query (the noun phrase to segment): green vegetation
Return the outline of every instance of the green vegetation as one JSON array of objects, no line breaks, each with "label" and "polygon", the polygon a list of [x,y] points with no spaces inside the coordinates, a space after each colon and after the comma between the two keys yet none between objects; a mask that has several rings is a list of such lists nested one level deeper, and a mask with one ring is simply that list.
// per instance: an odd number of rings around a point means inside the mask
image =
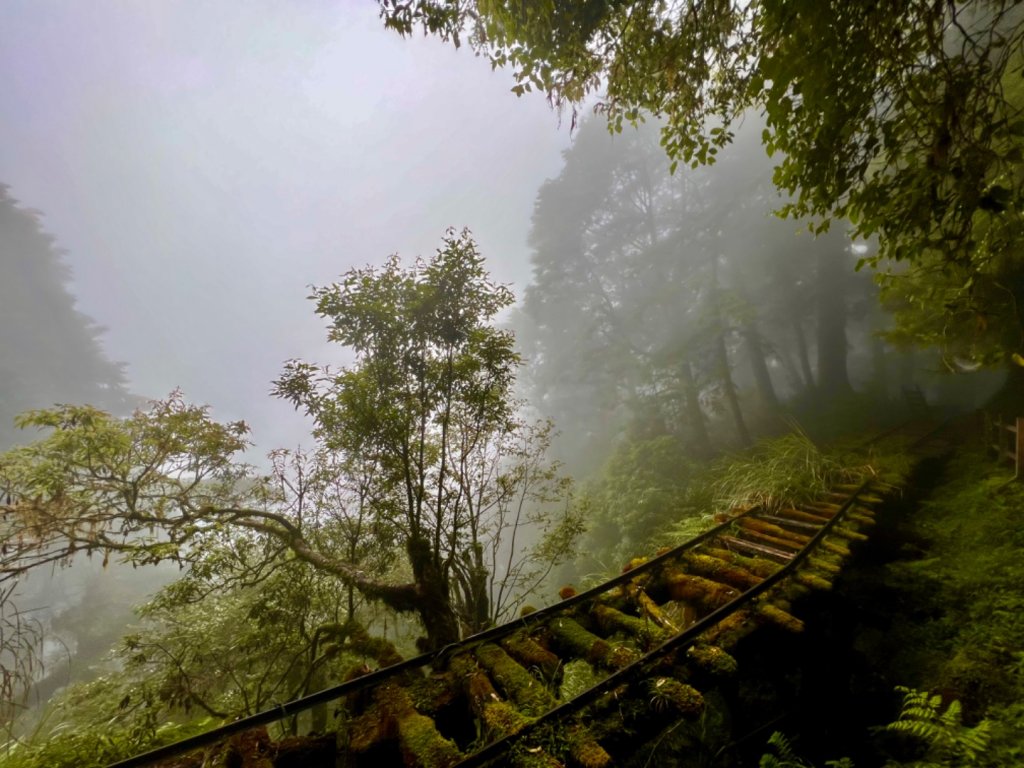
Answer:
[{"label": "green vegetation", "polygon": [[[768,740],[768,745],[774,748],[774,754],[768,753],[762,756],[759,762],[759,768],[814,768],[810,764],[801,759],[787,737],[781,733],[775,731]],[[842,758],[838,760],[829,760],[824,765],[828,768],[854,768],[852,761],[846,758]]]},{"label": "green vegetation", "polygon": [[[557,465],[545,458],[552,426],[523,422],[511,392],[520,361],[510,332],[494,326],[493,316],[513,301],[508,289],[491,281],[469,232],[449,232],[434,258],[407,268],[394,256],[383,268],[352,270],[339,283],[316,290],[317,312],[330,323],[329,339],[352,349],[356,362],[338,369],[293,360],[276,384],[276,391],[313,417],[315,450],[272,451],[266,473],[240,458],[250,443],[244,422],[219,423],[177,392],[122,419],[89,405],[63,405],[22,415],[19,425],[44,432],[36,441],[0,455],[0,508],[3,512],[0,584],[11,584],[34,569],[68,563],[77,554],[118,557],[136,567],[170,560],[188,571],[140,612],[141,624],[125,638],[115,656],[117,668],[88,688],[73,688],[52,712],[93,690],[92,722],[108,722],[95,738],[107,739],[106,759],[125,756],[156,740],[165,724],[230,719],[309,693],[341,678],[346,668],[368,657],[385,666],[401,658],[392,644],[367,633],[404,624],[394,613],[414,616],[425,633],[420,648],[436,648],[508,616],[572,550],[582,522]],[[38,737],[76,750],[94,737],[76,735],[79,721],[63,717],[70,740],[40,731]],[[403,710],[400,720],[410,749],[419,750],[421,722]],[[25,686],[4,666],[8,704]],[[311,712],[313,727],[326,727],[327,709]]]},{"label": "green vegetation", "polygon": [[900,334],[923,344],[941,344],[951,366],[966,355],[973,364],[1006,365],[1021,348],[1022,318],[1016,309],[1023,297],[1020,218],[1024,178],[1019,169],[1023,131],[1019,90],[1024,32],[1016,4],[1010,0],[935,3],[924,0],[869,4],[832,0],[662,3],[644,0],[610,3],[538,3],[526,11],[521,3],[443,0],[379,1],[385,24],[406,36],[418,28],[459,45],[464,41],[498,65],[512,68],[517,93],[538,89],[556,106],[578,105],[591,93],[616,132],[651,115],[662,119],[661,144],[674,165],[713,164],[733,137],[733,128],[751,113],[764,114],[763,145],[777,161],[772,182],[788,197],[781,209],[791,216],[824,219],[815,229],[827,229],[829,220],[848,220],[860,237],[878,236],[878,251],[865,262],[911,265],[889,273],[903,299]]},{"label": "green vegetation", "polygon": [[900,686],[896,689],[905,696],[898,720],[884,727],[887,731],[906,735],[924,745],[926,752],[924,759],[911,763],[916,768],[942,768],[946,766],[976,766],[984,764],[982,760],[989,744],[991,723],[984,719],[972,728],[963,727],[961,720],[962,713],[960,704],[956,699],[943,708],[942,696]]},{"label": "green vegetation", "polygon": [[[908,687],[939,692],[949,707],[941,714],[938,701],[918,693],[911,723],[901,729],[926,733],[926,725],[913,725],[913,720],[950,727],[962,717],[971,724],[987,720],[991,725],[979,731],[962,730],[964,738],[977,747],[976,764],[996,766],[1015,764],[1024,757],[1024,665],[1024,598],[1019,587],[1024,579],[1024,565],[1020,556],[1024,541],[1021,511],[1024,507],[1024,486],[1016,482],[973,442],[956,453],[946,470],[947,480],[936,487],[918,512],[908,522],[907,538],[919,541],[923,555],[890,563],[884,578],[909,610],[895,613],[885,638],[866,636],[864,651],[884,665],[891,678]],[[991,736],[989,747],[982,755],[981,742],[970,742],[970,734]],[[941,751],[943,743],[936,743],[935,749]]]}]

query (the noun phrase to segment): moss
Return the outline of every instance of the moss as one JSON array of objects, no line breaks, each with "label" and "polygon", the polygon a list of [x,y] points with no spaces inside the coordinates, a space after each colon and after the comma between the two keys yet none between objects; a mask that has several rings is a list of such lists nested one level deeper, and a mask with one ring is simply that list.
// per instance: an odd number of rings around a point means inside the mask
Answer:
[{"label": "moss", "polygon": [[686,602],[698,605],[707,610],[713,610],[727,604],[738,595],[738,590],[730,586],[698,576],[677,572],[666,574],[666,586],[669,599]]},{"label": "moss", "polygon": [[534,746],[524,743],[516,743],[508,755],[508,763],[515,768],[564,768],[563,764],[547,753],[542,747]]},{"label": "moss", "polygon": [[636,588],[631,593],[631,597],[638,609],[642,614],[661,628],[670,634],[677,634],[680,630],[666,612],[651,599],[643,589]]},{"label": "moss", "polygon": [[842,570],[840,565],[832,558],[827,555],[815,555],[808,558],[806,562],[811,569],[830,575],[838,575]]},{"label": "moss", "polygon": [[369,635],[364,629],[358,627],[352,630],[350,637],[351,649],[358,654],[375,659],[381,667],[391,666],[404,660],[402,656],[391,642],[385,639]]},{"label": "moss", "polygon": [[739,526],[745,530],[756,531],[760,533],[768,535],[778,540],[790,542],[790,546],[795,545],[801,547],[805,545],[810,539],[810,537],[789,531],[775,524],[754,518],[744,518],[739,521]]},{"label": "moss", "polygon": [[695,688],[668,677],[657,677],[646,682],[646,690],[649,700],[650,707],[656,712],[671,710],[684,717],[695,717],[701,714],[705,706],[703,696]]},{"label": "moss", "polygon": [[874,515],[870,515],[860,511],[850,511],[845,517],[846,520],[859,526],[868,527],[874,526],[876,522]]},{"label": "moss", "polygon": [[589,663],[581,659],[576,659],[564,664],[563,675],[559,690],[559,697],[564,700],[568,700],[574,698],[583,692],[596,685],[604,679],[604,675],[595,671]]},{"label": "moss", "polygon": [[649,649],[665,641],[669,634],[648,620],[628,615],[611,607],[598,603],[591,609],[591,613],[600,629],[607,633],[622,632],[632,637],[643,647]]},{"label": "moss", "polygon": [[569,752],[573,759],[574,763],[582,768],[605,768],[612,764],[612,758],[604,748],[581,726],[576,726],[571,729],[567,740]]},{"label": "moss", "polygon": [[734,563],[716,557],[712,555],[693,552],[685,553],[683,558],[689,570],[694,574],[709,577],[717,581],[725,583],[742,590],[752,587],[759,583],[763,579]]},{"label": "moss", "polygon": [[410,709],[398,717],[399,739],[403,756],[407,765],[415,765],[424,768],[446,768],[455,764],[461,759],[462,755],[454,743],[442,736],[437,730],[434,723],[431,719],[412,710],[410,704]]},{"label": "moss", "polygon": [[730,677],[737,671],[738,665],[735,659],[720,647],[712,645],[695,645],[688,649],[687,656],[700,670],[716,677]]},{"label": "moss", "polygon": [[622,567],[622,573],[627,573],[644,564],[649,561],[647,557],[634,557]]},{"label": "moss", "polygon": [[719,548],[709,548],[705,550],[707,554],[721,560],[738,566],[762,578],[767,578],[779,570],[779,564],[765,559],[748,557],[741,555],[730,550]]},{"label": "moss", "polygon": [[346,733],[346,743],[349,750],[357,754],[366,752],[376,744],[390,738],[393,723],[382,715],[375,706],[362,715],[350,721]]},{"label": "moss", "polygon": [[778,516],[784,517],[795,522],[804,522],[819,525],[827,521],[830,517],[825,515],[819,514],[806,510],[791,508],[788,508],[778,511]]},{"label": "moss", "polygon": [[539,644],[525,630],[513,634],[501,641],[502,648],[522,665],[538,672],[548,681],[554,681],[561,670],[561,661],[556,655]]},{"label": "moss", "polygon": [[567,618],[556,618],[547,625],[554,643],[566,653],[574,657],[583,659],[595,665],[614,670],[625,666],[639,658],[638,653],[626,647],[613,645],[586,630],[577,621]]},{"label": "moss", "polygon": [[784,610],[775,606],[772,603],[764,602],[758,605],[757,612],[759,616],[763,617],[778,626],[791,632],[798,633],[803,631],[804,627],[804,623]]},{"label": "moss", "polygon": [[483,709],[481,718],[486,728],[494,738],[502,738],[517,732],[530,723],[532,719],[519,712],[513,705],[505,701],[494,701],[486,704]]},{"label": "moss", "polygon": [[822,549],[828,552],[843,558],[848,558],[851,554],[849,548],[832,540],[827,539],[821,542]]},{"label": "moss", "polygon": [[464,653],[453,657],[449,663],[449,671],[454,681],[458,684],[465,695],[473,712],[481,716],[487,704],[500,701],[500,697],[486,674],[481,670],[473,657]]},{"label": "moss", "polygon": [[832,534],[851,541],[867,541],[868,536],[858,532],[845,525],[837,525],[832,530]]},{"label": "moss", "polygon": [[484,644],[475,650],[476,658],[507,697],[514,701],[526,715],[533,716],[540,715],[554,706],[553,698],[540,681],[535,678],[498,646],[493,644]]},{"label": "moss", "polygon": [[826,579],[805,570],[801,570],[794,575],[794,577],[798,583],[815,590],[827,591],[832,588],[832,584]]}]

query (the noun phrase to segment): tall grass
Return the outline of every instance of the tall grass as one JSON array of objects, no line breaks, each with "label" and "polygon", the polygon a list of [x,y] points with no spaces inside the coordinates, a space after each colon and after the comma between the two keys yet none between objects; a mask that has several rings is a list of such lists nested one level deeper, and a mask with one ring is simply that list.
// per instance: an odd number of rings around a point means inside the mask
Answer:
[{"label": "tall grass", "polygon": [[872,471],[868,465],[852,465],[837,455],[824,452],[803,432],[797,431],[782,437],[762,442],[748,454],[723,458],[716,463],[712,470],[711,490],[714,506],[719,511],[758,506],[770,512],[789,506],[818,499],[838,483],[856,483],[861,481]]}]

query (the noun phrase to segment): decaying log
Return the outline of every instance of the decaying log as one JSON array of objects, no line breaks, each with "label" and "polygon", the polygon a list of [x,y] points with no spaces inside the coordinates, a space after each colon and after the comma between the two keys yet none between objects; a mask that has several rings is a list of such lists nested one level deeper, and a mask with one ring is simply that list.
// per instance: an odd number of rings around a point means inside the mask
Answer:
[{"label": "decaying log", "polygon": [[740,521],[740,527],[748,531],[754,531],[781,541],[789,542],[789,546],[801,548],[809,542],[812,537],[787,530],[770,522],[754,518],[745,518]]},{"label": "decaying log", "polygon": [[710,554],[703,554],[689,551],[682,556],[689,570],[696,575],[705,576],[719,582],[727,584],[741,590],[745,590],[761,582],[762,578],[752,573],[736,563],[721,559]]},{"label": "decaying log", "polygon": [[763,579],[772,575],[780,569],[779,562],[753,557],[749,557],[727,549],[719,548],[708,548],[704,551],[709,555],[726,562],[734,564]]},{"label": "decaying log", "polygon": [[687,658],[695,664],[699,670],[715,678],[728,677],[732,675],[737,671],[738,665],[735,659],[720,647],[713,645],[701,644],[692,646],[687,651]]},{"label": "decaying log", "polygon": [[718,539],[729,548],[750,554],[756,556],[769,558],[785,564],[794,558],[794,552],[783,550],[749,541],[729,536],[722,535]]},{"label": "decaying log", "polygon": [[374,703],[367,712],[352,721],[348,733],[347,749],[357,753],[363,753],[382,742],[396,739],[405,764],[421,766],[425,768],[447,768],[460,760],[462,755],[454,743],[440,734],[430,718],[417,712],[408,691],[393,682],[386,682],[375,692]]},{"label": "decaying log", "polygon": [[516,704],[524,715],[537,717],[555,706],[555,699],[542,683],[514,660],[500,646],[490,643],[486,643],[475,650],[474,655],[481,665],[506,696]]},{"label": "decaying log", "polygon": [[802,632],[804,628],[804,623],[799,619],[795,617],[791,614],[769,602],[766,601],[759,604],[757,608],[757,615],[784,629],[796,633]]},{"label": "decaying log", "polygon": [[558,656],[542,646],[531,637],[525,630],[521,630],[500,641],[502,648],[519,663],[528,669],[535,669],[543,675],[545,680],[552,681],[556,680],[560,675],[562,663]]},{"label": "decaying log", "polygon": [[679,571],[669,571],[663,575],[665,588],[669,599],[699,606],[708,611],[714,610],[727,604],[739,595],[739,591],[734,587],[702,577]]},{"label": "decaying log", "polygon": [[647,594],[645,590],[637,588],[632,592],[632,597],[635,603],[642,614],[647,617],[658,626],[672,634],[677,634],[680,630],[666,614]]},{"label": "decaying log", "polygon": [[612,607],[596,602],[590,613],[600,630],[607,634],[621,632],[634,639],[641,648],[648,650],[667,640],[668,633],[646,618],[640,618],[626,614]]},{"label": "decaying log", "polygon": [[625,646],[614,645],[588,631],[573,619],[558,617],[549,622],[548,627],[553,643],[565,653],[572,657],[583,659],[596,666],[611,670],[619,669],[635,661],[640,656],[637,652]]},{"label": "decaying log", "polygon": [[782,509],[777,512],[778,515],[790,520],[805,522],[819,527],[830,520],[831,516],[820,515],[808,510],[791,507]]}]

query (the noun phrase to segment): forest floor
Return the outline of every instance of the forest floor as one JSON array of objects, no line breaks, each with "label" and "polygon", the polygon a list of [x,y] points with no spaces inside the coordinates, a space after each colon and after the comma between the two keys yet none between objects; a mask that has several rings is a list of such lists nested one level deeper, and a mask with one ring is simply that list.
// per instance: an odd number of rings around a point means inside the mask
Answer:
[{"label": "forest floor", "polygon": [[[772,732],[784,733],[804,762],[778,762],[788,766],[822,766],[844,757],[858,768],[905,765],[952,766],[1012,766],[1024,764],[1024,482],[1013,482],[1012,471],[985,455],[979,430],[968,424],[958,429],[951,454],[919,464],[903,494],[885,506],[869,542],[864,544],[830,591],[808,597],[798,613],[807,620],[806,632],[797,636],[761,631],[737,651],[741,676],[730,696],[731,742],[720,745],[705,765],[757,765]],[[906,691],[900,687],[937,694],[935,714],[914,738],[883,727],[899,718]],[[978,736],[986,748],[975,754]],[[990,724],[973,730],[984,719]]]}]

